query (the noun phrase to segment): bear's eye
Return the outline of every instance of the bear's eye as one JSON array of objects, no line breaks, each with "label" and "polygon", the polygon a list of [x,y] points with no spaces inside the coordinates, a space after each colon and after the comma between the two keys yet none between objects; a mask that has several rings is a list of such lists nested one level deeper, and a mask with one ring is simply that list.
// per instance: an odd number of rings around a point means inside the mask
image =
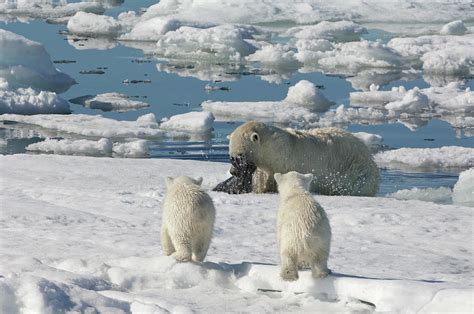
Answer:
[{"label": "bear's eye", "polygon": [[259,140],[259,135],[257,133],[253,133],[251,136],[251,141],[255,142]]}]

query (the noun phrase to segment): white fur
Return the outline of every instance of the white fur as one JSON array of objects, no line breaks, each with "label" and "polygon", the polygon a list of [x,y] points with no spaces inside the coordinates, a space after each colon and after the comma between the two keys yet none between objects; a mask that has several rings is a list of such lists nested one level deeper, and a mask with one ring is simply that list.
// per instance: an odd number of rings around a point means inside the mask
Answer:
[{"label": "white fur", "polygon": [[167,193],[164,200],[161,234],[161,243],[164,255],[173,255],[178,262],[186,262],[191,260],[199,262],[203,261],[207,253],[211,240],[215,216],[215,209],[212,200],[209,195],[200,188],[202,182],[202,178],[194,179],[184,176],[174,177],[166,177]]},{"label": "white fur", "polygon": [[377,193],[379,185],[379,172],[371,154],[365,144],[350,133],[337,128],[323,128],[301,131],[290,129],[283,129],[258,122],[248,122],[237,128],[230,136],[229,151],[231,157],[242,155],[257,166],[257,170],[253,176],[252,191],[257,193],[276,192],[276,185],[273,177],[274,173],[286,173],[290,171],[296,171],[302,173],[312,173],[315,177],[310,187],[310,191],[328,195],[344,195],[373,196]]},{"label": "white fur", "polygon": [[314,199],[308,191],[314,175],[310,174],[303,175],[294,171],[286,174],[276,173],[274,176],[277,183],[280,196],[280,201],[277,220],[278,232],[278,242],[280,250],[281,266],[281,277],[285,280],[298,280],[298,265],[310,265],[313,277],[318,278],[326,277],[329,272],[327,264],[330,249],[331,235],[331,230],[328,219],[324,210]]}]

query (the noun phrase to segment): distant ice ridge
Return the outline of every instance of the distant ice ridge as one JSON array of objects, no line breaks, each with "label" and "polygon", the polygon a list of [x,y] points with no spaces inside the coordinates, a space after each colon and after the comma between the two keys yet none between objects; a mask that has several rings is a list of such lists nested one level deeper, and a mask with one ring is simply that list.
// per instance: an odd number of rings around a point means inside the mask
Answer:
[{"label": "distant ice ridge", "polygon": [[162,122],[163,128],[156,120],[155,115],[151,113],[141,116],[135,121],[120,121],[96,115],[73,114],[69,115],[43,115],[27,116],[11,114],[0,115],[0,121],[11,121],[28,124],[38,128],[56,132],[60,135],[96,137],[113,138],[138,138],[143,139],[154,138],[158,138],[170,136],[192,136],[193,134],[209,132],[212,127],[213,117],[211,113],[195,112],[184,114],[171,117],[168,122]]},{"label": "distant ice ridge", "polygon": [[444,146],[440,148],[403,148],[381,152],[375,155],[375,161],[380,167],[384,167],[398,169],[418,170],[447,169],[465,169],[474,167],[474,148],[455,146]]},{"label": "distant ice ridge", "polygon": [[27,88],[9,89],[9,85],[5,79],[0,78],[0,115],[5,113],[18,114],[43,114],[54,113],[59,114],[70,113],[70,108],[68,102],[60,98],[54,92],[42,91],[36,91],[31,88]]},{"label": "distant ice ridge", "polygon": [[474,167],[464,171],[460,173],[459,180],[455,185],[453,191],[453,202],[457,204],[462,205],[474,207]]},{"label": "distant ice ridge", "polygon": [[36,152],[51,153],[61,155],[96,156],[108,156],[132,158],[140,158],[148,156],[148,146],[146,140],[135,140],[123,143],[119,142],[114,142],[110,139],[102,138],[97,141],[82,139],[77,140],[63,139],[49,139],[49,138],[44,141],[28,145],[25,150]]},{"label": "distant ice ridge", "polygon": [[0,47],[1,51],[0,64],[0,76],[6,80],[11,88],[26,87],[31,87],[40,90],[48,90],[58,92],[62,92],[68,89],[72,85],[76,83],[72,78],[56,69],[53,64],[49,55],[42,44],[28,39],[12,32],[0,29]]},{"label": "distant ice ridge", "polygon": [[336,103],[328,100],[318,88],[313,83],[306,80],[302,80],[293,86],[289,88],[288,93],[286,98],[280,101],[235,102],[218,102],[206,101],[202,103],[203,109],[211,112],[219,119],[224,119],[249,120],[254,119],[284,123],[301,122],[308,122],[318,118],[317,112],[323,112]]}]

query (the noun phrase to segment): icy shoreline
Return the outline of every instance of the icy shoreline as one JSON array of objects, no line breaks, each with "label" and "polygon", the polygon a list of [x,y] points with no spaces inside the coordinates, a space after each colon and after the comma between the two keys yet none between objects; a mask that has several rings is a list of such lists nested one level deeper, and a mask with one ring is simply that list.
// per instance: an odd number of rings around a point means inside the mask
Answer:
[{"label": "icy shoreline", "polygon": [[[326,210],[330,219],[334,236],[329,266],[336,274],[316,284],[306,271],[302,271],[302,278],[294,284],[283,283],[278,277],[278,256],[276,248],[275,219],[278,198],[276,194],[258,195],[232,195],[210,192],[218,210],[214,238],[205,264],[176,264],[171,258],[161,257],[159,233],[165,176],[185,174],[204,177],[204,185],[208,189],[227,177],[228,164],[177,160],[135,160],[77,157],[13,155],[0,157],[3,179],[0,184],[3,218],[0,222],[1,250],[1,271],[0,288],[5,298],[0,298],[1,309],[26,311],[33,309],[57,311],[83,309],[141,311],[152,309],[210,311],[221,309],[236,311],[251,303],[251,311],[302,311],[312,309],[335,311],[373,310],[372,306],[357,300],[373,303],[377,310],[417,311],[447,308],[459,311],[472,311],[472,246],[464,239],[469,238],[473,216],[472,208],[384,198],[342,197],[315,196]],[[284,292],[262,292],[257,289],[280,290]]]}]

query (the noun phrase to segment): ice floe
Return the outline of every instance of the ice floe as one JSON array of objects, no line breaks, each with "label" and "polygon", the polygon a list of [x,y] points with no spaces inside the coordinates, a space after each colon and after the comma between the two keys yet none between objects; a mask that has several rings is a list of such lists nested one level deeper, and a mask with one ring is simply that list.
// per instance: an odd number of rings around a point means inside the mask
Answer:
[{"label": "ice floe", "polygon": [[467,29],[462,20],[457,20],[446,24],[441,28],[440,33],[442,35],[464,35],[467,31]]},{"label": "ice floe", "polygon": [[244,120],[257,119],[264,121],[270,121],[284,123],[293,123],[313,121],[318,118],[317,112],[324,112],[335,103],[328,100],[318,88],[313,83],[306,80],[302,80],[293,86],[289,88],[286,98],[280,101],[235,102],[220,102],[206,101],[202,103],[203,109],[211,112],[215,115],[217,119],[240,119]]},{"label": "ice floe", "polygon": [[393,198],[401,200],[416,200],[425,201],[443,204],[450,204],[452,201],[452,192],[451,188],[447,187],[431,188],[418,188],[417,187],[410,189],[403,189],[387,195],[387,197]]},{"label": "ice floe", "polygon": [[49,55],[42,44],[28,39],[12,32],[0,29],[0,49],[2,54],[0,60],[0,76],[7,80],[10,88],[26,87],[30,87],[41,90],[48,90],[57,92],[61,92],[67,90],[72,85],[76,83],[72,78],[56,69],[53,64]]},{"label": "ice floe", "polygon": [[108,156],[132,158],[140,158],[148,156],[148,146],[146,140],[136,140],[125,142],[114,142],[110,139],[102,138],[96,141],[95,140],[77,139],[79,140],[63,139],[48,138],[41,142],[31,144],[26,147],[26,151],[46,153],[51,153],[59,155],[95,156]]},{"label": "ice floe", "polygon": [[215,119],[212,113],[208,112],[189,112],[182,114],[175,115],[167,119],[163,120],[160,125],[163,130],[178,131],[196,133],[203,133],[210,132],[212,129],[213,123]]},{"label": "ice floe", "polygon": [[164,177],[185,174],[204,177],[204,187],[208,188],[225,179],[229,164],[175,160],[142,160],[31,155],[0,156],[2,175],[8,178],[8,184],[0,184],[3,218],[0,222],[0,236],[6,244],[0,248],[0,304],[3,311],[41,311],[128,312],[132,310],[220,312],[223,308],[232,312],[244,309],[254,312],[280,311],[291,312],[317,311],[328,312],[368,311],[415,312],[449,311],[472,312],[472,281],[473,247],[468,239],[471,235],[472,208],[409,200],[405,201],[387,198],[314,196],[325,209],[330,219],[333,235],[329,266],[334,273],[325,279],[313,279],[309,270],[301,270],[299,280],[291,283],[281,281],[279,274],[275,219],[279,196],[270,194],[232,195],[210,192],[217,208],[221,208],[211,247],[204,263],[178,263],[171,257],[161,256],[159,237],[162,201],[165,193]]},{"label": "ice floe", "polygon": [[381,135],[364,132],[357,132],[353,133],[353,135],[360,139],[363,142],[367,145],[372,152],[374,152],[380,149],[384,146],[383,142],[383,138]]},{"label": "ice floe", "polygon": [[133,100],[128,96],[123,94],[117,93],[104,93],[99,95],[91,96],[92,95],[79,97],[69,100],[73,103],[83,105],[92,109],[99,109],[103,111],[112,111],[123,112],[127,111],[140,109],[144,108],[149,107],[149,104],[141,101]]},{"label": "ice floe", "polygon": [[379,166],[388,168],[399,169],[420,170],[441,169],[466,169],[474,166],[474,148],[455,146],[445,146],[438,148],[403,148],[381,152],[375,155],[375,160]]},{"label": "ice floe", "polygon": [[339,21],[335,22],[327,21],[323,21],[314,25],[300,26],[288,29],[285,34],[299,39],[305,39],[310,40],[325,39],[329,41],[336,41],[340,42],[351,41],[359,41],[362,35],[367,33],[367,29],[364,27],[350,21]]},{"label": "ice floe", "polygon": [[11,114],[45,114],[52,113],[59,114],[70,113],[70,108],[68,102],[59,97],[56,93],[45,91],[36,91],[31,88],[27,88],[9,89],[9,85],[5,79],[0,78],[0,114],[10,113]]},{"label": "ice floe", "polygon": [[459,178],[453,189],[453,202],[460,205],[469,206],[474,207],[474,167],[464,171],[460,173]]},{"label": "ice floe", "polygon": [[112,17],[102,15],[98,15],[91,13],[81,12],[77,12],[74,16],[70,18],[67,24],[67,28],[69,32],[75,34],[83,36],[97,37],[104,36],[113,37],[117,37],[121,29],[121,24]]}]

